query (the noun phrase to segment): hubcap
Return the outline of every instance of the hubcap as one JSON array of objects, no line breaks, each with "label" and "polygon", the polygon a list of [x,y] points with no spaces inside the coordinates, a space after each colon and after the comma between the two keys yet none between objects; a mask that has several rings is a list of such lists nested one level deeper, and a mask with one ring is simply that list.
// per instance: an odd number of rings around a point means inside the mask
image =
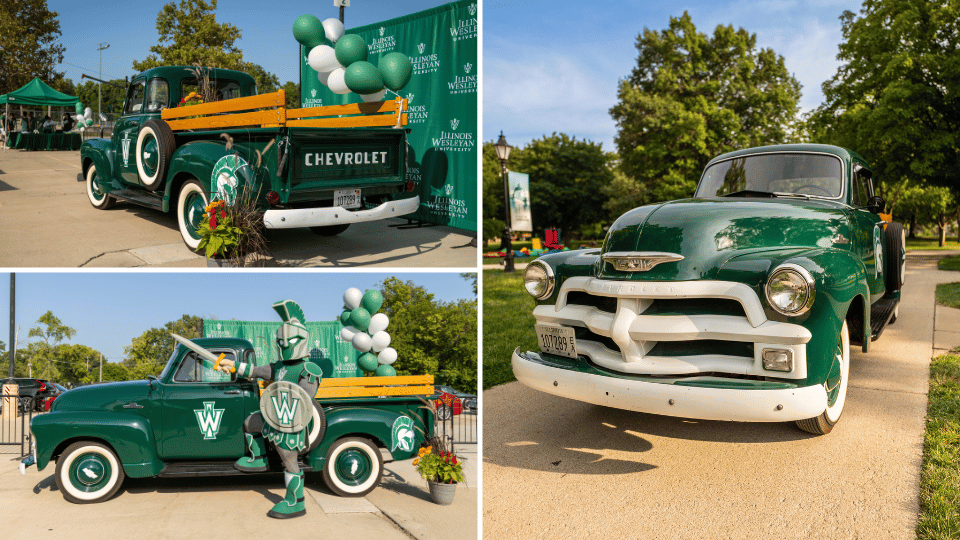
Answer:
[{"label": "hubcap", "polygon": [[70,468],[70,479],[73,486],[81,491],[88,492],[96,491],[105,487],[109,480],[112,474],[112,469],[109,463],[102,455],[94,453],[86,453],[76,458]]},{"label": "hubcap", "polygon": [[156,171],[158,163],[157,143],[155,138],[148,136],[142,150],[143,154],[143,163],[145,170],[145,172],[152,176]]},{"label": "hubcap", "polygon": [[361,449],[355,448],[350,448],[341,453],[336,459],[335,470],[338,478],[345,484],[353,486],[359,486],[370,477],[372,470],[372,465],[367,455]]},{"label": "hubcap", "polygon": [[90,181],[90,185],[91,191],[94,197],[99,200],[103,198],[103,190],[99,185],[97,181],[97,176],[95,172],[91,177]]},{"label": "hubcap", "polygon": [[195,230],[201,222],[205,207],[203,198],[198,194],[193,192],[189,194],[184,207],[184,220],[187,225],[187,230],[191,237],[195,239],[201,239]]},{"label": "hubcap", "polygon": [[828,402],[828,406],[832,407],[836,402],[839,395],[840,387],[842,380],[842,367],[843,357],[842,342],[838,340],[834,360],[827,378],[825,385],[827,392]]}]

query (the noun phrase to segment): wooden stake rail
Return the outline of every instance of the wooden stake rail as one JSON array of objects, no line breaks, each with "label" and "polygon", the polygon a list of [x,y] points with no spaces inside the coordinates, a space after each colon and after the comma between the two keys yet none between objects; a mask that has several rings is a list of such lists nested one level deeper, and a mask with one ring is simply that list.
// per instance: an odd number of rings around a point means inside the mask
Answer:
[{"label": "wooden stake rail", "polygon": [[192,130],[208,130],[250,127],[400,127],[407,125],[407,100],[399,98],[391,101],[293,109],[285,109],[285,92],[281,90],[273,93],[161,110],[161,117],[173,131]]},{"label": "wooden stake rail", "polygon": [[322,379],[316,397],[318,399],[330,398],[396,396],[429,395],[434,392],[433,382],[435,378],[431,375],[416,376],[372,377],[338,378],[328,378]]}]

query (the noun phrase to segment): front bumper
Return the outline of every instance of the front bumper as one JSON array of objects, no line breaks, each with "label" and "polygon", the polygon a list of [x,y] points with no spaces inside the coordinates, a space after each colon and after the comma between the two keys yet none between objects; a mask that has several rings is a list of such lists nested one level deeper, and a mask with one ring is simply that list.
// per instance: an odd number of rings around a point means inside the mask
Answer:
[{"label": "front bumper", "polygon": [[369,210],[350,211],[341,207],[307,208],[301,209],[266,210],[263,218],[265,227],[271,229],[296,228],[348,224],[380,220],[386,218],[402,216],[416,211],[421,203],[418,195],[412,198],[386,202]]},{"label": "front bumper", "polygon": [[739,387],[734,383],[727,383],[730,387],[714,387],[696,386],[682,379],[657,382],[636,377],[607,375],[596,369],[585,369],[583,361],[554,361],[532,352],[521,353],[518,348],[512,355],[512,369],[518,380],[529,387],[546,393],[594,404],[616,408],[670,416],[711,420],[754,422],[784,422],[813,418],[823,413],[827,405],[827,396],[823,385],[781,388],[743,385]]}]

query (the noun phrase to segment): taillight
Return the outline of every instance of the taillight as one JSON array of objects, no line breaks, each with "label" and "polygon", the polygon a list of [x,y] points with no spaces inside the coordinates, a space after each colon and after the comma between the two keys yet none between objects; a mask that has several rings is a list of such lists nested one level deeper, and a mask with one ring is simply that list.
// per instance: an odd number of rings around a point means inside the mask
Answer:
[{"label": "taillight", "polygon": [[413,181],[409,181],[406,185],[406,190],[407,192],[411,192],[413,191],[415,187],[415,183]]},{"label": "taillight", "polygon": [[39,392],[44,392],[46,391],[46,387],[44,383],[43,382],[38,380],[37,382],[40,384]]},{"label": "taillight", "polygon": [[267,200],[270,205],[275,206],[280,202],[280,198],[279,194],[275,191],[270,191],[267,195]]}]

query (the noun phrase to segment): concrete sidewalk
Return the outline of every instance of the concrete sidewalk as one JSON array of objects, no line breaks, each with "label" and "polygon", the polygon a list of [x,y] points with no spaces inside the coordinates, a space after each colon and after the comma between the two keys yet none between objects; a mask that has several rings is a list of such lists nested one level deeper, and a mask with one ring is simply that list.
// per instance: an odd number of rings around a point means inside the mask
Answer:
[{"label": "concrete sidewalk", "polygon": [[106,503],[79,505],[68,503],[57,490],[54,478],[55,463],[40,471],[33,467],[22,477],[17,470],[18,460],[0,446],[0,501],[5,531],[16,532],[16,538],[58,538],[106,540],[140,538],[181,540],[191,538],[240,540],[265,535],[270,538],[327,538],[447,540],[477,538],[478,498],[478,460],[475,445],[466,445],[463,453],[467,486],[459,486],[452,506],[439,506],[431,501],[426,483],[417,474],[410,460],[388,464],[380,486],[365,498],[342,498],[331,493],[323,483],[320,473],[308,473],[305,492],[307,516],[289,520],[274,520],[265,514],[284,494],[282,475],[278,473],[223,477],[126,479],[119,493]]},{"label": "concrete sidewalk", "polygon": [[[182,242],[175,215],[122,202],[107,211],[92,208],[87,197],[84,180],[81,176],[79,151],[54,151],[32,152],[9,150],[0,154],[0,267],[206,267],[205,258],[190,251]],[[476,268],[475,233],[445,226],[410,226],[403,217],[378,221],[351,225],[347,231],[335,237],[316,236],[307,229],[271,230],[267,235],[273,257],[270,267],[355,267],[359,266]]]},{"label": "concrete sidewalk", "polygon": [[899,318],[867,352],[851,350],[851,373],[844,415],[832,433],[820,437],[801,432],[791,423],[758,424],[694,420],[644,414],[596,406],[537,392],[515,382],[484,391],[484,538],[666,538],[673,539],[850,538],[914,539],[919,505],[918,495],[930,359],[934,352],[935,312],[933,295],[936,284],[960,280],[955,272],[939,272],[933,260],[909,259]]}]

